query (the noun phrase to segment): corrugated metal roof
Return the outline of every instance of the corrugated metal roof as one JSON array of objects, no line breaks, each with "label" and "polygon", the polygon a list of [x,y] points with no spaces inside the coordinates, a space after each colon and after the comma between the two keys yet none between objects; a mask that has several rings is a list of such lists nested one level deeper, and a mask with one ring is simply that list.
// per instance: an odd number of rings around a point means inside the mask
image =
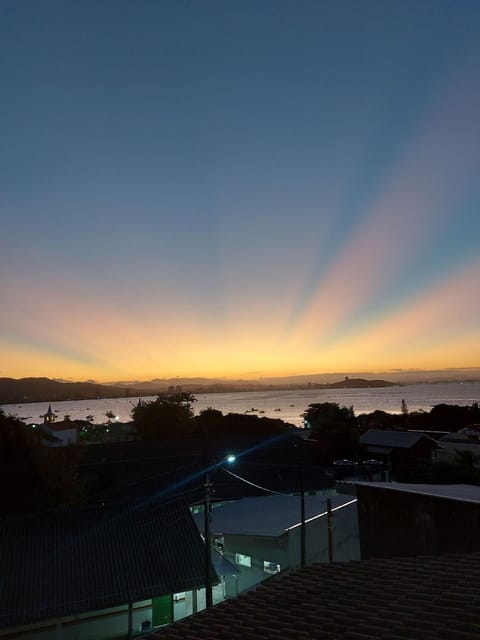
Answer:
[{"label": "corrugated metal roof", "polygon": [[[212,510],[211,531],[219,535],[227,534],[265,536],[277,537],[285,533],[287,529],[300,524],[300,496],[282,495],[273,495],[273,496],[245,498],[223,504]],[[322,496],[315,496],[305,495],[305,513],[306,519],[313,518],[326,512],[326,498]],[[331,498],[333,508],[349,503],[352,499],[344,495],[336,495]],[[195,520],[199,528],[203,533],[203,514],[196,514]]]},{"label": "corrugated metal roof", "polygon": [[281,640],[292,638],[307,640],[471,640],[480,638],[480,600],[478,590],[480,582],[480,553],[431,557],[396,558],[313,565],[289,575],[280,574],[264,582],[253,591],[147,635],[144,640]]},{"label": "corrugated metal roof", "polygon": [[0,628],[103,608],[200,587],[204,585],[204,545],[187,507],[176,502],[160,506],[151,503],[141,506],[130,504],[109,504],[68,508],[18,516],[0,516]]}]

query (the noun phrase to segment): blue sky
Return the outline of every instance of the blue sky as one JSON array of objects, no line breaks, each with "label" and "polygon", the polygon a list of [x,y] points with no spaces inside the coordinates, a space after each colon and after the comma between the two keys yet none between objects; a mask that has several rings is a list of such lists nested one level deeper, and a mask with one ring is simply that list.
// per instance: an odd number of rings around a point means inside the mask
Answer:
[{"label": "blue sky", "polygon": [[0,162],[1,262],[0,375],[111,379],[190,375],[247,376],[330,371],[476,366],[480,364],[478,275],[480,218],[480,4],[475,0],[209,2],[3,0],[0,6],[1,136]]}]

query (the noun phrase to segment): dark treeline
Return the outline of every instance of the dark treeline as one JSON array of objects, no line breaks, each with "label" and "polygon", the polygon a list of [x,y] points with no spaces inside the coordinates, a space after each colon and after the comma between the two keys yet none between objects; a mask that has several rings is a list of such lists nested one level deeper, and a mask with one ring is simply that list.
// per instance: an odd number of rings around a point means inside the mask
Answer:
[{"label": "dark treeline", "polygon": [[194,416],[193,405],[195,397],[187,392],[168,396],[159,396],[156,400],[149,402],[140,402],[131,412],[137,435],[144,440],[170,439],[174,433],[176,437],[189,438],[203,437],[206,433],[210,438],[222,435],[254,435],[261,437],[282,433],[295,429],[294,426],[281,420],[252,415],[230,413],[224,416],[221,411],[211,408],[204,409],[198,416]]},{"label": "dark treeline", "polygon": [[[108,414],[104,424],[92,424],[87,421],[71,423],[79,428],[79,441],[77,445],[49,447],[45,435],[48,424],[32,426],[0,411],[0,478],[2,485],[0,496],[0,512],[23,512],[104,499],[117,499],[132,495],[148,495],[200,471],[228,453],[255,449],[258,464],[283,464],[291,455],[291,435],[296,431],[295,427],[280,420],[240,414],[224,414],[213,409],[208,409],[194,417],[192,404],[195,400],[189,393],[173,396],[161,396],[149,403],[140,402],[132,412],[133,421],[126,433]],[[260,443],[278,441],[279,444],[269,450]]]},{"label": "dark treeline", "polygon": [[423,411],[409,411],[405,401],[402,401],[402,411],[398,415],[379,410],[356,416],[352,407],[341,407],[336,403],[312,403],[302,415],[312,430],[312,436],[316,437],[323,433],[325,429],[347,427],[356,430],[361,433],[369,429],[398,430],[444,431],[453,432],[480,423],[480,409],[478,403],[474,403],[470,406],[465,406],[442,404],[434,406],[429,412]]},{"label": "dark treeline", "polygon": [[58,505],[76,502],[83,497],[82,483],[78,474],[78,467],[81,457],[80,447],[49,448],[42,443],[39,432],[29,428],[21,421],[11,416],[6,416],[0,408],[0,484],[2,488],[0,495],[0,512],[19,512],[50,508]]},{"label": "dark treeline", "polygon": [[480,423],[480,411],[478,403],[467,406],[444,404],[435,405],[430,411],[408,411],[408,407],[403,400],[401,414],[392,414],[378,410],[368,414],[360,414],[357,419],[359,426],[380,429],[414,429],[434,431],[456,431]]},{"label": "dark treeline", "polygon": [[[160,396],[152,402],[140,402],[132,411],[132,421],[127,432],[109,418],[103,425],[79,424],[79,444],[71,446],[50,448],[43,437],[41,428],[33,429],[21,421],[0,411],[0,479],[3,483],[0,498],[0,512],[22,512],[93,500],[104,495],[114,497],[138,484],[138,491],[155,491],[162,481],[172,482],[210,463],[209,455],[216,459],[231,451],[254,451],[242,464],[250,464],[249,475],[257,473],[257,481],[269,483],[287,477],[281,467],[298,465],[298,428],[283,421],[250,414],[224,414],[210,407],[195,417],[193,409],[194,397],[184,393],[170,396]],[[309,464],[317,465],[318,476],[338,458],[361,460],[365,455],[358,443],[361,434],[370,429],[398,430],[455,431],[480,423],[480,411],[477,403],[469,406],[439,404],[427,412],[410,412],[404,402],[400,414],[377,411],[356,416],[352,407],[342,407],[334,403],[313,403],[303,414],[312,430],[306,444]],[[265,447],[263,442],[275,442],[275,446]]]},{"label": "dark treeline", "polygon": [[[433,432],[455,432],[480,424],[480,411],[478,403],[467,406],[440,404],[435,406],[428,412],[420,411],[410,412],[403,400],[401,414],[392,414],[379,410],[366,414],[355,415],[352,407],[341,407],[335,403],[310,404],[303,417],[310,427],[312,441],[315,445],[315,459],[319,464],[330,465],[334,459],[347,459],[360,462],[366,456],[360,444],[360,436],[368,430],[404,431],[411,430],[433,434]],[[475,452],[458,450],[452,460],[437,462],[429,458],[415,460],[411,458],[408,464],[394,468],[395,480],[408,482],[480,484],[480,460]]]}]

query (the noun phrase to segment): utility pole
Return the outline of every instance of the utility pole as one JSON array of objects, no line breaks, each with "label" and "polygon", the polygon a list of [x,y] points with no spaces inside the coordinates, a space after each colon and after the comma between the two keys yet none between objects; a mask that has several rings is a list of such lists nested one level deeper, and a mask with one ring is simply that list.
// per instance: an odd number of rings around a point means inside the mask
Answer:
[{"label": "utility pole", "polygon": [[205,605],[207,609],[211,607],[213,603],[212,590],[211,559],[210,534],[211,504],[210,506],[211,488],[209,465],[209,458],[208,435],[207,423],[205,421],[204,426],[204,452],[205,476],[205,482],[204,487],[205,491],[204,498],[204,536],[205,552],[204,556],[205,566]]},{"label": "utility pole", "polygon": [[211,607],[213,603],[212,590],[211,561],[210,534],[210,526],[211,510],[210,499],[211,485],[208,471],[205,475],[204,519],[205,551],[205,600],[207,609]]},{"label": "utility pole", "polygon": [[303,569],[306,565],[306,532],[305,509],[305,498],[304,475],[304,442],[302,439],[301,448],[300,480],[301,513],[301,566]]},{"label": "utility pole", "polygon": [[[211,541],[211,495],[212,485],[211,478],[218,469],[225,463],[232,464],[236,458],[234,454],[229,454],[225,459],[218,462],[212,467],[206,466],[204,487],[205,491],[204,500],[204,534],[205,538],[204,542],[205,546],[205,601],[207,609],[213,606],[212,577],[212,573],[211,568],[212,564]],[[207,448],[205,444],[205,460],[208,461]]]},{"label": "utility pole", "polygon": [[328,554],[329,562],[333,562],[334,553],[333,552],[333,531],[332,512],[332,508],[331,499],[327,497],[327,518],[328,540]]}]

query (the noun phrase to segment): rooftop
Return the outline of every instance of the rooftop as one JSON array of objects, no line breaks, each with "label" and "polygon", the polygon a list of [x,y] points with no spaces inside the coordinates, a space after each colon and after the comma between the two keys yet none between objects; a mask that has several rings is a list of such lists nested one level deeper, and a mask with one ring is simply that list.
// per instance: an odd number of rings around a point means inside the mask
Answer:
[{"label": "rooftop", "polygon": [[[372,429],[363,434],[360,438],[360,444],[364,446],[371,447],[405,448],[409,449],[416,445],[421,439],[428,439],[423,433],[404,431],[374,430]],[[428,438],[431,442],[433,447],[436,443],[431,438]]]},{"label": "rooftop", "polygon": [[[278,537],[288,530],[300,526],[300,497],[292,495],[273,495],[264,497],[250,497],[226,503],[212,510],[211,531],[219,535],[231,534]],[[318,517],[326,517],[326,497],[305,495],[305,516],[307,522]],[[333,509],[346,506],[352,503],[352,499],[344,495],[334,495],[331,499]],[[203,533],[203,512],[194,516],[198,526]]]},{"label": "rooftop", "polygon": [[70,420],[65,420],[56,422],[48,423],[41,423],[38,425],[46,431],[47,429],[53,432],[57,432],[61,431],[79,429],[79,425],[76,421]]},{"label": "rooftop", "polygon": [[316,564],[291,574],[274,576],[260,585],[257,589],[147,635],[144,640],[254,640],[261,638],[268,640],[291,638],[302,640],[439,640],[472,640],[480,637],[480,553],[361,561],[344,563]]},{"label": "rooftop", "polygon": [[204,546],[187,506],[177,503],[159,505],[148,503],[140,505],[130,504],[104,504],[58,509],[45,512],[0,517],[0,628],[59,617],[133,602],[152,597],[204,586]]},{"label": "rooftop", "polygon": [[411,493],[473,503],[480,503],[480,486],[461,484],[442,485],[438,484],[416,484],[393,482],[371,482],[349,481],[337,481],[337,491],[351,495],[355,495],[355,486],[364,486],[370,488]]}]

